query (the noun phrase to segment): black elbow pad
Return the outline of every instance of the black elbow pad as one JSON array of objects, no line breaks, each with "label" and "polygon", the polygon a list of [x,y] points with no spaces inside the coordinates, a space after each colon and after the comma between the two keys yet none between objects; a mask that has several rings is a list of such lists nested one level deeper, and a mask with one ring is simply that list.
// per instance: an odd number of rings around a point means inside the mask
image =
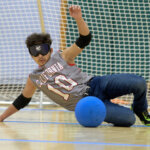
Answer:
[{"label": "black elbow pad", "polygon": [[13,104],[15,107],[15,108],[19,110],[23,108],[28,105],[31,100],[31,98],[27,98],[22,95],[24,94],[22,94],[18,96],[13,103]]},{"label": "black elbow pad", "polygon": [[80,34],[80,35],[79,39],[78,37],[75,43],[78,47],[82,49],[83,48],[89,44],[92,38],[92,36],[90,32],[89,34],[85,36]]}]

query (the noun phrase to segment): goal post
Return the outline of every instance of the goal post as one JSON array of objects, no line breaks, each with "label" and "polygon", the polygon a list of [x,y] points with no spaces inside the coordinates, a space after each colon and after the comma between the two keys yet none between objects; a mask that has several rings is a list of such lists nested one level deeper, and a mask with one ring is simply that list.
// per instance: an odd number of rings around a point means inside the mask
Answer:
[{"label": "goal post", "polygon": [[[23,88],[29,73],[38,66],[31,59],[25,44],[25,40],[28,35],[34,32],[50,32],[53,42],[52,46],[55,52],[60,49],[70,46],[75,41],[79,34],[75,21],[70,17],[68,9],[69,5],[80,5],[82,9],[82,14],[92,33],[92,41],[77,58],[76,61],[77,66],[87,73],[100,76],[108,74],[121,73],[133,73],[142,76],[146,79],[148,86],[148,100],[150,100],[149,90],[150,86],[149,84],[150,80],[150,7],[149,0],[123,0],[91,0],[78,0],[74,1],[70,0],[32,0],[28,1],[24,0],[18,0],[12,1],[6,0],[4,1],[0,1],[0,45],[1,49],[0,64],[0,103],[10,103],[19,95]],[[33,98],[32,103],[39,104],[40,99],[43,104],[52,103],[46,96],[37,91]],[[132,96],[128,95],[120,99],[127,100],[129,105],[132,101]]]},{"label": "goal post", "polygon": [[41,26],[41,30],[44,34],[45,31],[45,28],[43,16],[41,2],[41,0],[37,0],[37,4],[38,8],[40,21]]}]

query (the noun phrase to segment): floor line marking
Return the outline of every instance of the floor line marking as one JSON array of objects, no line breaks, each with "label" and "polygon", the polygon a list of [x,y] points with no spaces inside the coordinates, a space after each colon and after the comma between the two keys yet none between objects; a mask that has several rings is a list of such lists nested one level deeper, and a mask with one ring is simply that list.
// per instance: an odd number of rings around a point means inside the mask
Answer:
[{"label": "floor line marking", "polygon": [[8,141],[12,142],[10,141],[15,142],[34,142],[39,143],[37,142],[42,143],[53,143],[64,144],[62,143],[69,144],[83,144],[96,145],[100,145],[115,146],[123,146],[138,147],[150,147],[150,145],[140,144],[132,144],[118,143],[107,143],[93,142],[86,142],[72,141],[56,141],[42,140],[31,140],[17,139],[0,139],[0,141]]},{"label": "floor line marking", "polygon": [[[72,125],[79,125],[79,123],[75,123],[63,122],[48,122],[44,121],[46,122],[31,121],[5,121],[3,122],[14,123],[24,123],[29,124],[30,123],[37,124],[35,123],[40,124],[59,124]],[[150,127],[150,126],[140,125],[134,125],[131,127]],[[113,127],[113,125],[109,124],[102,124],[99,126],[108,126]]]},{"label": "floor line marking", "polygon": [[[36,108],[24,108],[24,109],[22,109],[20,111],[56,111],[56,112],[58,111],[59,112],[60,111],[60,112],[71,112],[71,111],[68,110],[61,110],[60,108],[59,110],[54,110],[54,109],[40,109],[40,108],[39,109],[38,108],[37,109]],[[0,108],[0,110],[4,110],[8,108]],[[73,112],[73,111],[72,112]]]},{"label": "floor line marking", "polygon": [[29,121],[4,121],[4,122],[17,123],[32,123],[37,124],[35,123],[39,124],[37,123],[42,124],[67,124],[65,125],[69,124],[78,125],[80,123],[71,123],[57,122],[43,122]]}]

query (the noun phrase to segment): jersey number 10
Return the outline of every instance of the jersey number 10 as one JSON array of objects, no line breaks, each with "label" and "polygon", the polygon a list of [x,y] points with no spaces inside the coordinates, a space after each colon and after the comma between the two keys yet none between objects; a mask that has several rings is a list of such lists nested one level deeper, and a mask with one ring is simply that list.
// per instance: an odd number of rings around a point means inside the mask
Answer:
[{"label": "jersey number 10", "polygon": [[[58,75],[60,76],[56,76],[55,79],[55,83],[61,87],[62,88],[68,91],[70,91],[78,84],[76,82],[69,78],[69,79],[62,75]],[[48,83],[48,88],[51,92],[52,91],[57,94],[61,96],[66,100],[68,100],[69,96],[69,94],[65,93],[64,93],[61,91],[55,88],[49,84]],[[70,84],[68,85],[66,85],[60,81],[66,81],[66,82]]]}]

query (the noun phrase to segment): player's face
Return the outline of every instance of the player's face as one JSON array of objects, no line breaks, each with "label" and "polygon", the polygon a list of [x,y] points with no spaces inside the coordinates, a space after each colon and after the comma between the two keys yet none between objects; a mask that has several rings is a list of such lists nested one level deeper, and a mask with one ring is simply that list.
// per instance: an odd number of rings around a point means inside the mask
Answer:
[{"label": "player's face", "polygon": [[46,43],[42,43],[44,44],[40,44],[34,45],[29,48],[29,52],[36,63],[40,66],[42,66],[47,63],[47,62],[50,58],[51,54],[53,50],[54,49],[50,48],[50,45]]},{"label": "player's face", "polygon": [[45,55],[40,54],[37,56],[36,57],[31,55],[34,61],[40,66],[42,66],[46,64],[50,58],[53,51],[52,47],[51,50]]}]

